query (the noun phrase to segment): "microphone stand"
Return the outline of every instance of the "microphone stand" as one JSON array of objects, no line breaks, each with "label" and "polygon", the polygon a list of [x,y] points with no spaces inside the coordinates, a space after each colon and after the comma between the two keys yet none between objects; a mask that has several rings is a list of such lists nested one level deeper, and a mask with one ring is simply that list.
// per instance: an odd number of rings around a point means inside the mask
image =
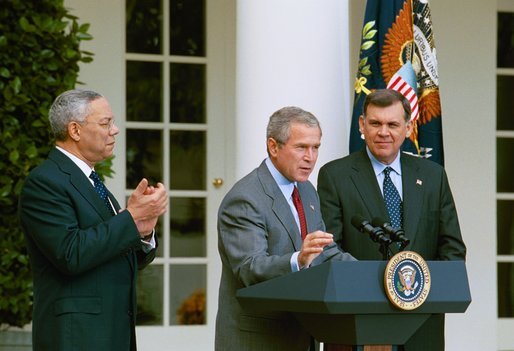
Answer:
[{"label": "microphone stand", "polygon": [[387,261],[392,257],[392,252],[389,247],[390,243],[381,243],[379,249],[379,251],[382,255],[382,260]]}]

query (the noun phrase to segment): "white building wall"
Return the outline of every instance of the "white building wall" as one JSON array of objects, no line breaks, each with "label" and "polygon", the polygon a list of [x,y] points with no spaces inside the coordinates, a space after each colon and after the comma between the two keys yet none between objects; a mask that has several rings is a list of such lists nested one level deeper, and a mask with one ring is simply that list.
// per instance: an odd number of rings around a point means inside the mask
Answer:
[{"label": "white building wall", "polygon": [[447,350],[496,350],[497,329],[496,248],[496,171],[495,127],[496,121],[496,5],[494,1],[469,0],[432,0],[432,14],[439,65],[439,71],[443,113],[443,125],[446,167],[457,206],[462,232],[468,248],[467,267],[473,301],[464,315],[448,315],[447,320]]},{"label": "white building wall", "polygon": [[260,0],[258,1],[237,1],[236,82],[236,179],[241,177],[256,167],[266,156],[266,126],[270,115],[281,107],[295,105],[313,113],[320,121],[323,131],[322,145],[317,168],[312,176],[316,177],[319,166],[347,152],[348,121],[347,117],[350,105],[348,99],[348,41],[346,37],[348,32],[347,1],[333,0],[316,1],[308,0]]}]

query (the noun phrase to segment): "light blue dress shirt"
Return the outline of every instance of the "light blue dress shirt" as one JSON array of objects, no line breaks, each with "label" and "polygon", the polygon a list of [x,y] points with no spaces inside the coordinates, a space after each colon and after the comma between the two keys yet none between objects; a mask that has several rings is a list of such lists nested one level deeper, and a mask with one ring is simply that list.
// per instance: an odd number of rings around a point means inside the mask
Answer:
[{"label": "light blue dress shirt", "polygon": [[400,151],[394,161],[390,165],[385,165],[376,159],[372,154],[366,146],[366,149],[376,176],[378,184],[383,196],[383,188],[384,174],[383,172],[386,167],[390,167],[394,170],[390,174],[391,179],[394,185],[398,191],[401,198],[403,201],[403,195],[402,178],[400,158]]}]

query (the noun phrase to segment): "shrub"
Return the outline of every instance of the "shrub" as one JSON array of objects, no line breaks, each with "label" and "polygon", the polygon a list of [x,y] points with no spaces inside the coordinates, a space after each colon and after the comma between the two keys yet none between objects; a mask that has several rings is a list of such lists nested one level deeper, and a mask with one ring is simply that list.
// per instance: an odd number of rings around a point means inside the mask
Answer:
[{"label": "shrub", "polygon": [[0,201],[0,325],[23,326],[31,321],[32,303],[32,283],[24,238],[17,216],[17,203],[23,180],[31,169],[40,163],[47,155],[53,143],[47,116],[49,107],[56,96],[66,90],[74,88],[77,82],[80,62],[90,62],[93,54],[79,49],[80,41],[92,39],[88,32],[89,24],[78,24],[78,18],[70,14],[63,4],[63,0],[0,0]]}]

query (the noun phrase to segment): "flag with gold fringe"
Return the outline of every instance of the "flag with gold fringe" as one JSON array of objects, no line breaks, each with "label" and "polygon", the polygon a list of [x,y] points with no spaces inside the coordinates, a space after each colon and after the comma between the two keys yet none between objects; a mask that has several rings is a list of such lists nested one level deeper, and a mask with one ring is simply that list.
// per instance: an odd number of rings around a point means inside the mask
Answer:
[{"label": "flag with gold fringe", "polygon": [[368,0],[365,13],[360,50],[358,69],[355,84],[355,92],[350,137],[350,153],[359,150],[364,145],[359,130],[358,120],[361,114],[365,96],[375,89],[390,88],[402,92],[410,102],[413,113],[411,117],[414,126],[412,135],[403,143],[402,151],[432,160],[444,166],[444,160],[438,71],[431,16],[428,0]]}]

